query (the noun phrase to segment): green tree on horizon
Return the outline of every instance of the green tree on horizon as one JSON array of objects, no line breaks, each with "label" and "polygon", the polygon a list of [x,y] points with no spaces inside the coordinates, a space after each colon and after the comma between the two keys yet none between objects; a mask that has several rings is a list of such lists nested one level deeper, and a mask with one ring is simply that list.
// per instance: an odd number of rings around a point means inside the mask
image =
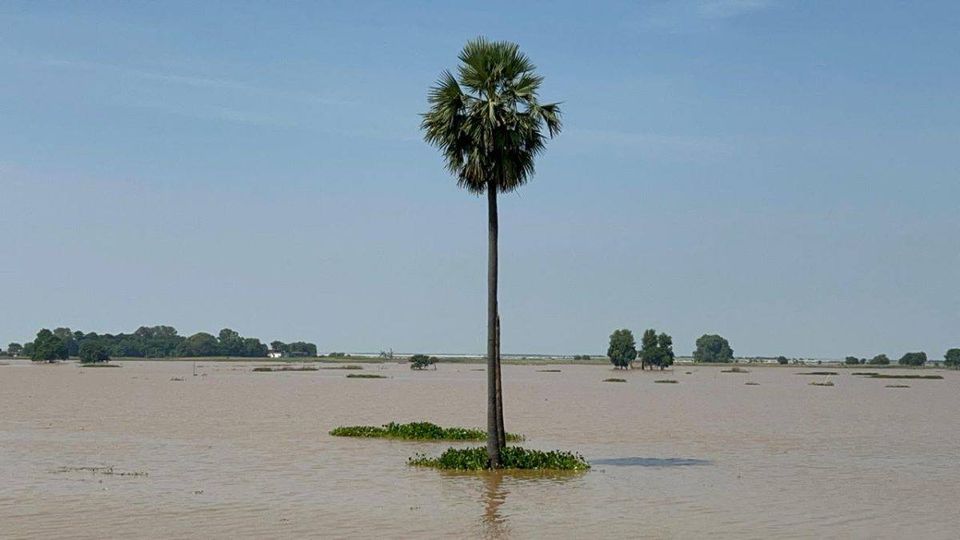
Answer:
[{"label": "green tree on horizon", "polygon": [[621,369],[628,369],[631,363],[637,358],[638,354],[636,347],[635,339],[631,331],[627,329],[617,329],[610,335],[607,355],[614,367]]},{"label": "green tree on horizon", "polygon": [[900,358],[898,362],[900,365],[911,366],[922,366],[926,363],[927,359],[926,353],[921,351],[922,352],[910,352],[906,353]]},{"label": "green tree on horizon", "polygon": [[486,194],[488,214],[487,347],[487,451],[490,468],[501,468],[501,448],[506,447],[503,414],[499,351],[498,272],[498,194],[514,192],[534,175],[536,157],[544,150],[547,138],[555,136],[561,131],[559,104],[540,104],[537,93],[544,78],[537,74],[534,65],[516,44],[504,41],[490,41],[481,37],[469,41],[460,52],[457,76],[446,70],[428,93],[429,110],[423,116],[421,126],[426,142],[441,151],[448,171],[456,177],[459,186],[476,195]]},{"label": "green tree on horizon", "polygon": [[32,343],[30,358],[34,361],[43,361],[54,362],[58,360],[64,360],[68,358],[68,350],[67,345],[63,340],[48,329],[41,329]]},{"label": "green tree on horizon", "polygon": [[960,367],[960,348],[951,348],[945,353],[944,358],[944,365],[948,367]]},{"label": "green tree on horizon", "polygon": [[693,360],[696,362],[719,363],[730,363],[733,359],[733,351],[726,339],[718,335],[705,334],[696,340],[696,349],[693,354]]}]

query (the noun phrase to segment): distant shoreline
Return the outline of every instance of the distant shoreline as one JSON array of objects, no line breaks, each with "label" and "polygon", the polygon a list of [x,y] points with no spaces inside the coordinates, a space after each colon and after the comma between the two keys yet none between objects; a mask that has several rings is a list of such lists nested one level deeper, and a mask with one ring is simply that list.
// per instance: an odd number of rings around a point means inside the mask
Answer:
[{"label": "distant shoreline", "polygon": [[[117,357],[111,358],[111,362],[137,361],[156,362],[288,363],[370,364],[406,363],[405,355],[399,358],[387,359],[371,356],[313,357],[288,357],[284,358],[211,356],[207,357]],[[719,367],[736,365],[760,368],[824,368],[851,370],[896,369],[950,369],[942,365],[904,366],[893,363],[886,365],[872,365],[868,364],[848,365],[841,360],[786,364],[745,359],[737,359],[729,363],[694,363],[691,357],[678,357],[674,366],[695,367]],[[502,363],[506,365],[611,365],[608,358],[599,356],[586,360],[567,357],[502,357]],[[481,356],[457,357],[436,356],[438,363],[473,365],[482,365],[486,363],[486,358]],[[63,362],[76,362],[77,358],[71,358]],[[638,362],[632,369],[640,369]],[[30,360],[20,356],[18,360]]]}]

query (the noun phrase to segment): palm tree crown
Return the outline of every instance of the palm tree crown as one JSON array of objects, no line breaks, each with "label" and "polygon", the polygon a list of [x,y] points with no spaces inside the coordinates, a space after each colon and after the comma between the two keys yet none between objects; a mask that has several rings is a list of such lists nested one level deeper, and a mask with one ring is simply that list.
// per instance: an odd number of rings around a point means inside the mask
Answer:
[{"label": "palm tree crown", "polygon": [[514,43],[477,38],[468,42],[459,55],[458,78],[446,70],[427,95],[431,110],[424,114],[421,126],[426,142],[441,149],[448,170],[458,178],[458,185],[474,193],[483,193],[492,181],[499,193],[511,192],[522,185],[533,175],[535,158],[545,147],[544,126],[550,138],[562,130],[558,103],[540,104],[537,100],[537,93],[543,78],[534,73],[535,67]]}]

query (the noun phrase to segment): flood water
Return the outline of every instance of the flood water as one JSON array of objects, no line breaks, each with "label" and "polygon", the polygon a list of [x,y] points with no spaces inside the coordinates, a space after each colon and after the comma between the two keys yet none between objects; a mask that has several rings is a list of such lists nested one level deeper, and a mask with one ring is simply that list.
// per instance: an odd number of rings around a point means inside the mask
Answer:
[{"label": "flood water", "polygon": [[[537,371],[544,366],[503,366],[507,430],[526,435],[528,448],[578,450],[594,465],[582,474],[453,474],[406,466],[407,458],[419,452],[437,454],[450,444],[338,438],[326,434],[333,426],[428,420],[442,425],[485,426],[485,374],[475,365],[440,365],[436,371],[412,372],[404,365],[367,365],[364,372],[385,374],[387,379],[347,379],[343,370],[254,374],[254,363],[200,362],[196,377],[191,362],[125,362],[117,369],[10,362],[0,366],[0,537],[116,538],[121,537],[209,538],[214,537],[499,537],[956,538],[960,529],[960,372],[924,370],[944,375],[944,380],[889,380],[860,378],[843,369],[832,377],[796,375],[817,369],[748,367],[750,374],[722,373],[719,368],[678,366],[671,372],[616,372],[605,366],[553,366],[559,373]],[[625,377],[627,383],[604,383],[607,377]],[[829,378],[835,387],[810,386]],[[655,384],[666,377],[680,384]]]}]

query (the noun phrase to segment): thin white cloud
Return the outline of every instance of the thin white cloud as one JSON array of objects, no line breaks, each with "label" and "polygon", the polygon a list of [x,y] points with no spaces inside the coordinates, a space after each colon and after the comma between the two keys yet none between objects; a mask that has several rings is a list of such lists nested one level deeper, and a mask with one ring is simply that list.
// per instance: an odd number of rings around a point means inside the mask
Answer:
[{"label": "thin white cloud", "polygon": [[590,146],[594,152],[597,147],[625,150],[643,158],[670,161],[710,161],[729,158],[736,153],[736,147],[728,141],[715,137],[688,135],[670,135],[654,133],[627,132],[601,129],[577,129],[565,131],[564,136],[565,142],[585,147]]},{"label": "thin white cloud", "polygon": [[673,32],[678,33],[695,31],[702,28],[711,22],[729,20],[771,8],[776,5],[776,0],[674,0],[656,4],[648,5],[641,11],[641,26],[648,29]]},{"label": "thin white cloud", "polygon": [[224,90],[320,105],[338,106],[351,104],[352,102],[310,92],[261,87],[236,80],[144,70],[104,63],[74,60],[54,59],[46,59],[36,62],[44,66],[78,69],[89,71],[105,71],[142,80],[199,88]]}]

